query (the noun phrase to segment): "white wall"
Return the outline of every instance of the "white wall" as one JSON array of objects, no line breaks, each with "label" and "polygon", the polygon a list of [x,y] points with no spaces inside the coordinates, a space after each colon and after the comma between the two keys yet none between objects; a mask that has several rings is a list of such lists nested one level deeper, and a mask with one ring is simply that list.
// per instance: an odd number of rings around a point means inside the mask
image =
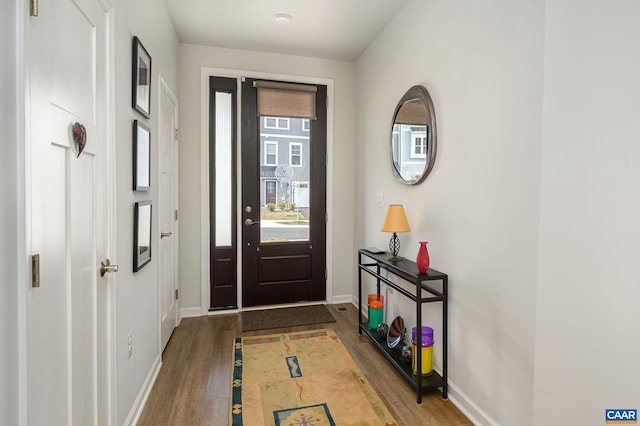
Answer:
[{"label": "white wall", "polygon": [[20,86],[18,52],[18,33],[17,10],[23,10],[15,1],[7,1],[0,4],[0,52],[3,52],[3,63],[0,69],[0,128],[2,132],[0,142],[0,198],[0,269],[2,273],[2,296],[0,300],[0,360],[0,425],[17,425],[19,420],[19,396],[21,392],[19,385],[19,363],[18,314],[20,281],[19,264],[18,254],[23,246],[20,242],[20,224],[24,223],[19,214],[24,214],[24,209],[20,202],[24,197],[19,194],[20,182],[18,177],[23,168],[17,167],[24,154],[21,150],[19,125],[22,115],[18,113],[23,102],[18,96],[24,93]]},{"label": "white wall", "polygon": [[[400,254],[415,260],[419,240],[428,240],[432,267],[449,274],[449,378],[452,385],[450,396],[471,416],[481,423],[496,422],[507,425],[532,424],[533,410],[534,343],[538,228],[544,25],[544,3],[537,1],[492,0],[478,3],[458,0],[411,0],[356,62],[356,112],[357,118],[356,209],[363,219],[356,222],[356,245],[387,247],[390,235],[379,231],[387,203],[403,203],[412,231],[400,236],[402,247]],[[421,185],[410,187],[394,181],[389,160],[389,136],[393,110],[403,93],[414,84],[424,85],[432,96],[435,107],[438,136],[437,160],[430,176]],[[408,330],[415,324],[414,308],[393,296],[386,304],[405,318]],[[441,341],[440,306],[426,306],[426,323],[436,327],[436,348]],[[384,194],[385,209],[375,207],[376,194]]]},{"label": "white wall", "polygon": [[639,408],[640,398],[640,324],[638,262],[640,255],[640,185],[640,78],[640,3],[632,0],[601,1],[557,0],[546,4],[546,29],[544,111],[542,159],[541,200],[535,365],[535,423],[540,425],[559,424],[604,424],[604,409],[609,408]]},{"label": "white wall", "polygon": [[354,214],[353,201],[354,127],[354,63],[220,48],[180,44],[180,103],[181,107],[179,183],[180,189],[180,278],[182,307],[192,312],[199,312],[201,305],[201,183],[201,101],[200,84],[202,67],[329,79],[334,80],[334,118],[333,153],[329,153],[333,176],[329,178],[331,199],[327,203],[333,206],[335,214],[328,219],[332,221],[334,249],[328,256],[327,263],[332,266],[333,295],[329,294],[328,298],[352,294],[354,253],[353,238],[353,220]]},{"label": "white wall", "polygon": [[[115,8],[116,18],[115,30],[116,140],[117,180],[117,262],[121,268],[116,277],[116,328],[115,333],[117,377],[117,424],[123,424],[144,388],[145,381],[159,360],[158,271],[159,260],[158,241],[158,181],[157,177],[158,153],[158,73],[162,75],[174,93],[178,93],[178,40],[163,2],[148,0],[118,1]],[[151,118],[147,119],[131,108],[131,58],[132,40],[133,35],[138,36],[152,58]],[[151,129],[151,190],[147,192],[132,192],[132,123],[134,119],[140,120]],[[143,200],[153,200],[152,235],[152,261],[139,272],[133,274],[133,214],[134,202]],[[127,335],[131,331],[133,339],[133,356],[127,360]]]}]

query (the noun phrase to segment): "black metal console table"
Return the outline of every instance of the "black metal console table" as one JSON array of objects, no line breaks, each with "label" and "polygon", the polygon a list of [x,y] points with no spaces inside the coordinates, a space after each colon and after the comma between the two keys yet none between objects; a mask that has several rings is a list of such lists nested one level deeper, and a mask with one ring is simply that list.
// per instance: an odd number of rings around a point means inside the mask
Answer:
[{"label": "black metal console table", "polygon": [[[392,261],[388,260],[390,253],[375,253],[362,248],[358,252],[358,292],[359,334],[365,333],[392,364],[413,386],[416,391],[417,403],[422,403],[422,389],[442,388],[442,399],[447,399],[448,388],[447,379],[447,329],[448,275],[430,268],[426,274],[419,274],[415,262],[404,259],[399,261]],[[399,348],[392,349],[387,346],[386,340],[381,338],[376,331],[369,328],[368,322],[363,322],[362,307],[362,271],[376,278],[377,282],[377,294],[380,294],[380,286],[382,282],[391,287],[404,296],[415,302],[417,327],[420,331],[422,324],[422,304],[430,302],[442,302],[442,324],[443,330],[441,339],[443,360],[442,364],[442,376],[434,370],[428,377],[413,373],[412,363],[402,358]],[[383,270],[396,276],[415,286],[414,294],[380,274]],[[416,350],[416,367],[417,372],[422,372],[422,350]],[[434,288],[430,281],[438,280],[442,282],[442,293]],[[430,294],[423,298],[423,290]]]}]

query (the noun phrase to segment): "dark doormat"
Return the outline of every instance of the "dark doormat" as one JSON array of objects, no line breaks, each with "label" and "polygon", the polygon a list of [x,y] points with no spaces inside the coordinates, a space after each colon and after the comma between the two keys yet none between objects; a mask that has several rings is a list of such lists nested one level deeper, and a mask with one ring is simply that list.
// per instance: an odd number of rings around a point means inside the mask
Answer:
[{"label": "dark doormat", "polygon": [[325,305],[314,305],[308,306],[250,311],[241,312],[242,331],[250,331],[268,329],[316,324],[331,323],[336,321]]}]

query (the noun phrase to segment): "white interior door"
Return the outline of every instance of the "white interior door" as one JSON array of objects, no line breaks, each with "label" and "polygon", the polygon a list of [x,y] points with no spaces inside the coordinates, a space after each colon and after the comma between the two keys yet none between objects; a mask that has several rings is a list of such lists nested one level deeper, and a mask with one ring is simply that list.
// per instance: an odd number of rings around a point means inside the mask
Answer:
[{"label": "white interior door", "polygon": [[[39,287],[32,288],[28,297],[27,353],[28,399],[28,423],[32,425],[94,425],[109,415],[100,411],[105,403],[98,403],[98,395],[107,395],[108,379],[102,376],[105,360],[98,350],[109,346],[105,330],[97,324],[106,324],[106,298],[102,297],[106,283],[99,275],[99,264],[106,254],[106,223],[105,178],[106,110],[107,30],[108,13],[97,0],[40,0],[38,17],[31,18],[29,26],[29,135],[30,147],[29,224],[30,252],[39,255]],[[81,154],[73,136],[74,123],[83,124],[86,134],[86,145]]]},{"label": "white interior door", "polygon": [[177,323],[177,183],[177,158],[178,152],[177,137],[177,100],[164,81],[160,77],[159,163],[159,199],[160,207],[159,211],[160,245],[160,293],[161,351],[164,349]]}]

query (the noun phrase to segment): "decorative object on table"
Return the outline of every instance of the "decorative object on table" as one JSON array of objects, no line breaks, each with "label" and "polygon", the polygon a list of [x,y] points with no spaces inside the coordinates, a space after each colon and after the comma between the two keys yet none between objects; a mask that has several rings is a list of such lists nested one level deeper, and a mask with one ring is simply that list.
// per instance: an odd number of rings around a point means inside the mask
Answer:
[{"label": "decorative object on table", "polygon": [[140,41],[137,36],[134,36],[132,50],[132,106],[146,118],[150,118],[151,98],[151,65],[152,61],[151,57]]},{"label": "decorative object on table", "polygon": [[384,305],[384,295],[377,294],[373,293],[375,294],[369,294],[368,297],[368,303],[371,303],[371,301],[376,300],[381,301]]},{"label": "decorative object on table", "polygon": [[435,110],[429,94],[424,86],[413,86],[405,94],[398,103],[394,112],[391,133],[391,160],[393,173],[399,181],[407,185],[416,185],[424,181],[431,171],[434,165],[436,156],[436,125]]},{"label": "decorative object on table", "polygon": [[427,243],[429,242],[424,241],[420,241],[419,244],[420,244],[416,260],[417,269],[420,274],[426,274],[429,268],[430,263],[430,259],[429,254],[427,248]]},{"label": "decorative object on table", "polygon": [[151,201],[135,202],[134,213],[134,238],[133,273],[138,271],[151,261],[151,232],[152,210],[152,205]]},{"label": "decorative object on table", "polygon": [[150,129],[135,119],[133,122],[133,191],[146,191],[150,190]]},{"label": "decorative object on table", "polygon": [[373,330],[377,328],[383,321],[383,317],[384,303],[380,300],[376,300],[374,299],[369,302],[368,307],[369,328]]},{"label": "decorative object on table", "polygon": [[401,354],[402,358],[406,361],[411,361],[412,357],[412,345],[406,345],[402,347]]},{"label": "decorative object on table", "polygon": [[403,257],[398,257],[398,253],[400,249],[400,241],[397,235],[398,232],[409,232],[410,229],[404,209],[402,204],[390,204],[388,207],[381,229],[384,232],[392,232],[393,234],[389,243],[389,249],[392,255],[388,260],[393,261],[403,260]]},{"label": "decorative object on table", "polygon": [[399,316],[397,316],[390,325],[387,337],[387,346],[390,348],[395,348],[403,339],[405,331],[404,320]]},{"label": "decorative object on table", "polygon": [[433,345],[434,341],[433,336],[433,328],[426,326],[421,326],[421,332],[419,338],[417,335],[417,327],[412,327],[412,341],[413,373],[417,375],[417,348],[421,347],[421,366],[422,364],[421,372],[423,376],[431,375],[432,371]]},{"label": "decorative object on table", "polygon": [[383,322],[378,326],[377,331],[378,335],[383,339],[386,339],[387,335],[388,335],[389,327],[386,323]]},{"label": "decorative object on table", "polygon": [[86,130],[85,126],[79,123],[80,122],[75,122],[72,127],[73,138],[76,148],[76,157],[78,158],[85,148],[87,139]]}]

